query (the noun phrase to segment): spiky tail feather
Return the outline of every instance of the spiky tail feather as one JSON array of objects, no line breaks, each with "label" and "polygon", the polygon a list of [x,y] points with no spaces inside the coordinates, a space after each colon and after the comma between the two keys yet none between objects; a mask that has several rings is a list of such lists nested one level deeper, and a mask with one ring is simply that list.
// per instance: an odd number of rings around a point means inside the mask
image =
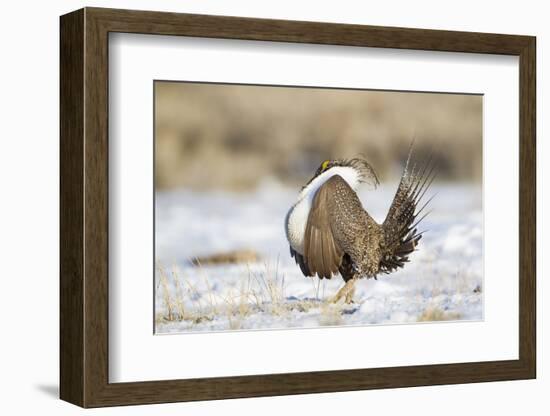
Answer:
[{"label": "spiky tail feather", "polygon": [[419,209],[418,207],[436,176],[436,168],[432,153],[422,167],[417,168],[416,163],[410,168],[410,162],[414,143],[411,143],[406,164],[395,196],[386,218],[382,225],[384,236],[381,246],[382,257],[380,263],[380,272],[385,273],[390,273],[403,266],[409,260],[409,256],[416,248],[424,232],[417,232],[417,226],[427,216],[429,212],[417,219],[433,198],[428,199]]}]

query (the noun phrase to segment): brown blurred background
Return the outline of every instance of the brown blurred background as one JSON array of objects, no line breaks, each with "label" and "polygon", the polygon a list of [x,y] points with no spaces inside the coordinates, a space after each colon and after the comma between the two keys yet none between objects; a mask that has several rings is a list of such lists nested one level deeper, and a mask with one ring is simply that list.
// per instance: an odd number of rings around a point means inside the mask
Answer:
[{"label": "brown blurred background", "polygon": [[482,96],[449,94],[235,85],[155,81],[155,178],[157,189],[188,187],[199,190],[214,189],[246,190],[255,187],[263,178],[272,177],[284,183],[301,184],[310,177],[323,160],[362,155],[372,164],[382,181],[393,180],[399,175],[411,141],[415,137],[415,150],[418,157],[425,157],[433,148],[439,162],[439,179],[453,181],[480,181],[482,173]]}]

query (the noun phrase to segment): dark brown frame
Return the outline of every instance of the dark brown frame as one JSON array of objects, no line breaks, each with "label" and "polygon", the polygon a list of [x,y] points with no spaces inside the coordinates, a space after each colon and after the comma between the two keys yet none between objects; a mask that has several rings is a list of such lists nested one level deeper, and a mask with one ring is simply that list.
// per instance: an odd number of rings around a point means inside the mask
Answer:
[{"label": "dark brown frame", "polygon": [[[60,395],[63,400],[85,407],[89,407],[344,391],[536,378],[536,372],[536,145],[535,140],[536,78],[536,38],[527,36],[444,31],[262,19],[91,8],[86,8],[62,16],[60,20],[60,62],[61,70],[60,111],[61,154],[60,279]],[[519,360],[280,374],[125,383],[109,383],[108,376],[108,63],[108,36],[109,32],[118,32],[269,41],[512,55],[519,56],[520,74],[520,139],[518,144],[520,167],[519,340]]]}]

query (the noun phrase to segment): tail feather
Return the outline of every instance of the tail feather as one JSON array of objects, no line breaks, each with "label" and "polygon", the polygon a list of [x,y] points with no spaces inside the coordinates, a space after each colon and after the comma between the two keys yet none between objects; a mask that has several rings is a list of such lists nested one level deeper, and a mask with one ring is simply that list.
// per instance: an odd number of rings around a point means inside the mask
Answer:
[{"label": "tail feather", "polygon": [[416,161],[409,170],[413,147],[411,143],[407,160],[396,194],[383,224],[384,238],[382,244],[382,258],[380,264],[380,271],[390,273],[398,268],[402,268],[407,261],[410,254],[415,251],[424,231],[418,232],[417,226],[429,215],[430,211],[426,212],[419,218],[419,216],[429,204],[435,195],[430,198],[418,208],[426,193],[435,179],[437,173],[436,164],[432,153],[422,167],[417,167]]}]

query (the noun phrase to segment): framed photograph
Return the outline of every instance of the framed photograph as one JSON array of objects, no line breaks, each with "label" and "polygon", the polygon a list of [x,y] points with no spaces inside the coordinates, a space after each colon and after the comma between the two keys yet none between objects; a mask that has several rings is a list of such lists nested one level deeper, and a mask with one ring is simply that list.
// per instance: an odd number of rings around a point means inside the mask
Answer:
[{"label": "framed photograph", "polygon": [[60,398],[83,407],[93,407],[524,379],[536,378],[536,320],[535,37],[92,8],[84,8],[61,17],[61,215]]}]

